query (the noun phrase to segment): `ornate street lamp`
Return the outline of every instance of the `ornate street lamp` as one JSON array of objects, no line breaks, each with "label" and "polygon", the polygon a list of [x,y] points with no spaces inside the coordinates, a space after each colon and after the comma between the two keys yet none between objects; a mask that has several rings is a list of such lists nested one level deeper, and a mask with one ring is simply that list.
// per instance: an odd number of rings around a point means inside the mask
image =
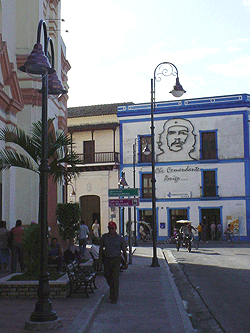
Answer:
[{"label": "ornate street lamp", "polygon": [[[133,187],[135,190],[136,186],[136,170],[135,166],[136,162],[136,145],[138,142],[137,137],[136,137],[133,144]],[[136,215],[136,206],[134,206],[134,246],[138,246],[137,237],[137,232]],[[142,154],[147,156],[150,155],[151,152],[150,152],[147,141],[146,142],[144,149],[142,150]]]},{"label": "ornate street lamp", "polygon": [[[121,177],[118,183],[119,188],[125,188],[123,187],[128,186],[127,182],[125,178],[125,173],[122,169],[121,173]],[[124,210],[125,210],[123,206],[121,209],[122,217],[120,223],[120,233],[123,237],[124,235]]]},{"label": "ornate street lamp", "polygon": [[[132,264],[132,243],[131,226],[131,208],[129,205],[128,210],[128,228],[129,236],[128,234],[129,246],[129,259],[128,263],[131,264]],[[125,172],[126,171],[122,170],[121,175],[121,177],[118,183],[119,187],[123,188],[125,187],[129,187],[129,186],[125,178]],[[122,225],[123,231],[122,235],[124,236],[125,223],[124,222],[124,212],[125,208],[123,206],[122,208]]]},{"label": "ornate street lamp", "polygon": [[[52,309],[52,305],[49,296],[50,292],[48,270],[47,245],[47,238],[48,224],[47,220],[48,202],[48,189],[47,174],[49,169],[48,164],[48,93],[59,95],[67,92],[58,82],[54,85],[55,81],[54,80],[48,89],[48,76],[56,73],[54,66],[54,50],[52,40],[47,38],[47,28],[44,20],[39,21],[37,33],[37,41],[32,52],[31,52],[23,66],[19,67],[20,70],[29,74],[38,75],[42,75],[42,87],[41,91],[42,95],[42,152],[40,168],[40,187],[39,210],[40,240],[40,266],[38,290],[38,300],[36,304],[35,309],[30,318],[31,322],[49,322],[58,320],[56,312]],[[50,43],[52,58],[52,67],[49,61],[48,52],[48,43]],[[40,42],[42,29],[44,34],[44,49]]]},{"label": "ornate street lamp", "polygon": [[156,200],[155,185],[156,181],[155,176],[155,151],[154,130],[154,123],[155,101],[155,81],[160,82],[163,76],[172,76],[170,75],[176,76],[176,83],[173,89],[170,93],[175,97],[181,97],[185,92],[185,91],[180,84],[179,80],[178,71],[175,65],[169,62],[162,62],[155,68],[154,72],[154,76],[151,80],[151,136],[152,158],[152,208],[153,230],[153,255],[151,267],[160,267],[157,256],[157,234],[156,211]]}]

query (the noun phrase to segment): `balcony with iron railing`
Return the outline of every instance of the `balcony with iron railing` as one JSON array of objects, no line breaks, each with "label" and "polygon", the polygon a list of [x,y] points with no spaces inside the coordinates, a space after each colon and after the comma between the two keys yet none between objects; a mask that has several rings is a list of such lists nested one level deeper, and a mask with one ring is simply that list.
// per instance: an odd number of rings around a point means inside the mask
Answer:
[{"label": "balcony with iron railing", "polygon": [[115,163],[119,163],[119,153],[115,152],[96,152],[94,153],[88,153],[78,154],[78,156],[81,162],[80,163],[85,165],[88,164],[100,164]]}]

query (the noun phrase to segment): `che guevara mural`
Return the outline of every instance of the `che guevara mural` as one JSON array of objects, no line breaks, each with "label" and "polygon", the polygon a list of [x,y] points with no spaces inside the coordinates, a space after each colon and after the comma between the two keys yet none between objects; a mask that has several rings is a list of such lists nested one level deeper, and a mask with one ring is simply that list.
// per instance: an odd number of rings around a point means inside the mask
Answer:
[{"label": "che guevara mural", "polygon": [[[192,161],[197,159],[194,156],[195,153],[196,137],[193,124],[188,120],[183,118],[173,118],[175,119],[170,119],[164,122],[160,130],[158,126],[158,140],[156,140],[156,162],[171,162]],[[165,184],[162,186],[157,186],[156,191],[157,198],[185,198],[192,197],[192,193],[199,196],[199,193],[195,193],[194,183],[196,185],[197,174],[200,174],[200,168],[197,166],[183,164],[179,165],[164,165],[156,167],[156,174],[157,184]]]},{"label": "che guevara mural", "polygon": [[156,158],[157,162],[183,161],[196,160],[192,155],[195,149],[196,140],[196,136],[194,133],[194,126],[189,120],[181,118],[175,118],[166,121],[163,125],[163,128],[158,137],[157,144]]}]

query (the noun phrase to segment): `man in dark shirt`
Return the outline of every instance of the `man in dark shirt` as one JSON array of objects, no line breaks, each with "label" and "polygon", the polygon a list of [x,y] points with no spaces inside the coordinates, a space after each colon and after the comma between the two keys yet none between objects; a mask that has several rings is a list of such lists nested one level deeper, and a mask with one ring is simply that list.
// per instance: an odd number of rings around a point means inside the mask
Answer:
[{"label": "man in dark shirt", "polygon": [[104,234],[101,238],[100,243],[99,255],[100,261],[104,254],[104,275],[110,288],[110,295],[111,303],[117,303],[119,288],[119,275],[121,260],[121,250],[125,261],[124,268],[128,268],[127,261],[127,254],[126,250],[127,248],[126,244],[125,239],[116,233],[117,226],[115,222],[111,221],[108,224],[109,232]]},{"label": "man in dark shirt", "polygon": [[53,265],[57,265],[58,269],[58,271],[61,271],[62,263],[62,250],[57,238],[55,237],[54,236],[51,240],[51,243],[48,248],[48,263]]}]

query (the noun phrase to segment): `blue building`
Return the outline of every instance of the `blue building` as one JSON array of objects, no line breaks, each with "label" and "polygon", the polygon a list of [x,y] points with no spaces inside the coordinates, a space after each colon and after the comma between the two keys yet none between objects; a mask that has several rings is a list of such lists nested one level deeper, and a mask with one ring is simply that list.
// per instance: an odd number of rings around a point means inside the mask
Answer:
[{"label": "blue building", "polygon": [[[224,231],[229,222],[239,234],[242,240],[249,240],[250,236],[249,165],[249,127],[250,95],[244,94],[240,95],[221,96],[162,102],[156,102],[154,118],[155,132],[156,210],[157,226],[158,241],[171,234],[177,221],[183,219],[191,220],[196,228],[200,222],[206,225],[207,239],[211,239],[210,226],[214,221],[216,225],[220,222]],[[135,175],[135,187],[140,188],[140,204],[136,209],[137,222],[143,219],[147,222],[152,223],[152,217],[151,152],[148,156],[143,154],[143,149],[147,146],[151,148],[150,122],[151,104],[131,104],[119,106],[117,114],[120,125],[120,170],[124,170],[128,184],[133,188],[133,170]],[[133,144],[136,148],[133,154]],[[133,155],[136,159],[133,164]]]}]

